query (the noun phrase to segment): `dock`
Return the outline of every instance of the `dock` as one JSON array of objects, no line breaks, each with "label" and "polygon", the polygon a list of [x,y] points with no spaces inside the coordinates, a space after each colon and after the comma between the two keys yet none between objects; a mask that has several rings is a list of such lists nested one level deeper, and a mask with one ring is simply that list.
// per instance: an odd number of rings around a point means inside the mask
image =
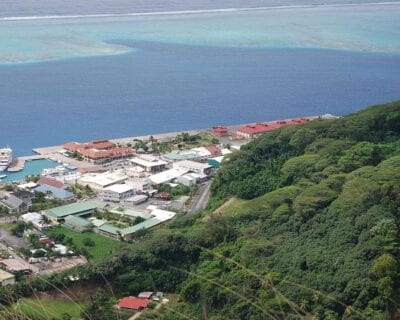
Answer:
[{"label": "dock", "polygon": [[26,162],[29,161],[44,159],[46,158],[42,155],[38,154],[39,155],[35,155],[20,157],[16,158],[11,165],[7,170],[7,171],[12,172],[17,172],[23,170]]}]

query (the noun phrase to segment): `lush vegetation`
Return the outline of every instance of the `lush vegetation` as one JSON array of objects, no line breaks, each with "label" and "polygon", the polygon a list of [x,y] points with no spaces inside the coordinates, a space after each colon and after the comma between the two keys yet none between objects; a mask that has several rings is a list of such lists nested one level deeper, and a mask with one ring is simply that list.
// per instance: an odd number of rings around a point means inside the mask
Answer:
[{"label": "lush vegetation", "polygon": [[[149,290],[180,293],[181,301],[147,313],[145,319],[239,319],[244,320],[312,318],[317,319],[385,319],[398,315],[399,291],[400,142],[400,102],[369,108],[361,112],[335,120],[316,120],[303,125],[286,127],[265,135],[249,144],[223,164],[212,186],[212,198],[208,210],[187,216],[180,216],[163,229],[148,233],[102,260],[73,271],[84,283],[93,281],[110,285],[116,295],[134,295],[143,290]],[[14,297],[31,294],[33,287],[43,291],[49,287],[48,283],[33,278],[28,286],[24,283],[2,291],[3,296]],[[86,311],[95,313],[92,319],[106,319],[104,315],[111,314],[111,303],[104,303],[105,309],[100,315],[88,307]],[[69,284],[64,276],[58,275],[48,279],[53,285]]]}]

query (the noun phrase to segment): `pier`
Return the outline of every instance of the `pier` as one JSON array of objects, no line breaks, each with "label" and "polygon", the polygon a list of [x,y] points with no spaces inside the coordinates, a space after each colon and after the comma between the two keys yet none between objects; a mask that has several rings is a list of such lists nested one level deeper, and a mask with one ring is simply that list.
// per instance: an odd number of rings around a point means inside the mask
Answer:
[{"label": "pier", "polygon": [[20,157],[16,158],[11,165],[7,170],[7,171],[12,172],[17,172],[23,170],[26,161],[30,161],[44,159],[46,158],[42,155],[38,154],[39,155],[35,155]]}]

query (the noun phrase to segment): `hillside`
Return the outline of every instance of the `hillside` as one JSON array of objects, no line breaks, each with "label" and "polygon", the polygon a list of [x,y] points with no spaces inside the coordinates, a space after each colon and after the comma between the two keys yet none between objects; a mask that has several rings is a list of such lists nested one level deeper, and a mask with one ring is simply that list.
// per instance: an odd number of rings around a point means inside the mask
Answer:
[{"label": "hillside", "polygon": [[[115,295],[134,295],[143,289],[180,293],[182,300],[145,314],[144,319],[228,319],[254,320],[271,319],[386,319],[397,314],[399,299],[400,147],[400,102],[367,108],[358,113],[334,120],[318,120],[297,126],[289,126],[265,135],[248,145],[224,162],[212,186],[212,197],[208,210],[176,219],[165,228],[143,236],[140,240],[124,246],[117,254],[97,263],[82,267],[77,273],[83,282],[105,282],[111,285]],[[113,308],[105,308],[104,297],[99,295],[99,300],[93,298],[86,308],[87,319],[113,319]],[[31,288],[47,289],[46,285],[37,280],[28,287],[21,284],[11,292],[15,295],[29,295]],[[63,276],[53,276],[48,281],[59,286],[67,281]],[[11,293],[2,291],[3,299],[10,299]]]}]

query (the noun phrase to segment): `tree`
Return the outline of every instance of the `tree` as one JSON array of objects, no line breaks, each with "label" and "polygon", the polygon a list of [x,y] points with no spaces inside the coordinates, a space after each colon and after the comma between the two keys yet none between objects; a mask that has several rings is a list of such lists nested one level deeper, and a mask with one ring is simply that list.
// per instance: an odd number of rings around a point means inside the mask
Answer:
[{"label": "tree", "polygon": [[83,244],[88,247],[93,247],[97,244],[90,238],[84,238],[82,241]]}]

